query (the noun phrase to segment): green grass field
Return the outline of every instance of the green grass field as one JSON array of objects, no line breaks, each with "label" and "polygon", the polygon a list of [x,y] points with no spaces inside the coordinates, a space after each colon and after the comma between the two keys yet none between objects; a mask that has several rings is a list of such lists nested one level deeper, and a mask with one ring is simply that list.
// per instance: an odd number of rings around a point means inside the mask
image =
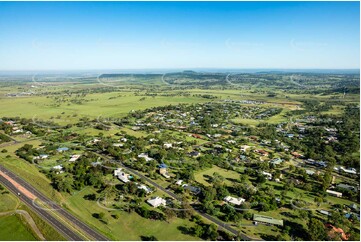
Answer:
[{"label": "green grass field", "polygon": [[0,240],[5,241],[36,241],[37,239],[20,218],[18,215],[10,215],[6,216],[0,217]]},{"label": "green grass field", "polygon": [[[198,238],[188,235],[183,234],[177,227],[180,226],[188,227],[193,224],[189,221],[176,218],[169,223],[164,221],[156,221],[143,218],[134,212],[130,213],[119,211],[109,211],[97,205],[96,201],[89,201],[84,199],[83,196],[87,194],[96,193],[93,189],[88,187],[84,190],[75,194],[76,195],[69,196],[66,202],[67,207],[71,208],[72,212],[77,215],[92,226],[98,229],[111,238],[115,240],[141,240],[140,236],[148,236],[153,235],[159,240],[198,240]],[[93,213],[99,213],[101,212],[105,213],[105,219],[109,224],[105,224],[92,216]],[[111,215],[114,214],[119,214],[119,219],[114,219]]]},{"label": "green grass field", "polygon": [[[53,117],[53,121],[60,124],[74,123],[78,120],[80,116],[84,116],[92,118],[96,118],[100,116],[105,117],[121,117],[133,110],[140,110],[156,106],[173,105],[181,103],[197,103],[206,101],[206,99],[195,97],[190,97],[176,96],[171,98],[162,96],[156,97],[146,97],[144,101],[139,100],[143,97],[129,93],[124,97],[112,99],[108,99],[116,95],[116,93],[102,93],[100,94],[90,94],[85,97],[88,101],[81,104],[65,104],[60,102],[60,106],[58,107],[54,106],[55,102],[51,99],[43,96],[21,97],[15,98],[0,98],[2,109],[2,116],[9,117],[17,116],[21,117],[47,120]],[[56,118],[57,115],[61,115],[59,119]],[[78,117],[73,117],[76,113]]]},{"label": "green grass field", "polygon": [[3,212],[12,211],[16,209],[19,203],[18,199],[13,195],[9,193],[7,194],[0,193],[0,213]]},{"label": "green grass field", "polygon": [[223,169],[217,166],[213,166],[212,168],[200,171],[195,173],[195,180],[207,186],[210,185],[211,185],[207,180],[206,176],[213,176],[213,173],[217,172],[217,173],[225,178],[225,183],[228,185],[232,185],[232,182],[227,179],[228,178],[233,179],[237,179],[237,181],[240,177],[240,174],[234,171]]}]

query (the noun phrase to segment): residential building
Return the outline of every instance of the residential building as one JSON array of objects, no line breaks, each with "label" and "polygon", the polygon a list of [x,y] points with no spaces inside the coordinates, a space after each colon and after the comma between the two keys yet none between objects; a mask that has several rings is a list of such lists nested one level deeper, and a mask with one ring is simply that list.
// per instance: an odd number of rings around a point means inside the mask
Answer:
[{"label": "residential building", "polygon": [[238,205],[241,205],[244,201],[245,203],[245,199],[241,198],[236,198],[231,196],[227,196],[224,198],[224,202],[225,201],[232,204],[240,206]]},{"label": "residential building", "polygon": [[266,224],[273,225],[283,226],[283,220],[275,219],[271,217],[257,214],[254,214],[253,219],[253,221]]},{"label": "residential building", "polygon": [[160,197],[157,197],[147,200],[147,203],[156,208],[160,206],[166,206],[166,200]]},{"label": "residential building", "polygon": [[330,190],[326,190],[326,193],[332,196],[338,197],[342,197],[342,193]]}]

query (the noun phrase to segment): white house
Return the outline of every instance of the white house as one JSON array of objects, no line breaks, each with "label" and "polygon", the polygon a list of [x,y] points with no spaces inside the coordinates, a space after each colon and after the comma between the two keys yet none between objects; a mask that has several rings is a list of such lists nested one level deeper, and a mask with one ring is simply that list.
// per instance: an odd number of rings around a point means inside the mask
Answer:
[{"label": "white house", "polygon": [[340,167],[341,170],[346,173],[351,174],[357,174],[357,172],[355,168],[353,168],[345,169],[344,167]]},{"label": "white house", "polygon": [[342,193],[330,190],[326,190],[326,193],[333,196],[338,197],[342,197]]},{"label": "white house", "polygon": [[56,174],[63,173],[64,171],[63,170],[63,166],[62,165],[58,165],[51,168],[56,171],[57,171]]},{"label": "white house", "polygon": [[172,144],[170,143],[164,143],[164,148],[171,148],[172,146]]},{"label": "white house", "polygon": [[229,196],[227,196],[224,198],[224,202],[225,201],[232,204],[237,205],[241,205],[244,201],[245,203],[245,199],[241,198],[237,198]]},{"label": "white house", "polygon": [[39,155],[40,159],[46,159],[50,156],[46,154],[45,154],[41,154]]},{"label": "white house", "polygon": [[69,162],[74,162],[82,155],[71,155],[71,159],[70,157]]},{"label": "white house", "polygon": [[262,174],[265,176],[267,176],[267,179],[271,180],[272,178],[272,174],[264,171],[262,171]]},{"label": "white house", "polygon": [[244,152],[248,151],[246,150],[249,149],[251,146],[246,145],[242,145],[240,149],[240,151]]},{"label": "white house", "polygon": [[147,200],[147,203],[156,208],[162,205],[165,206],[166,206],[166,200],[160,197],[157,197]]},{"label": "white house", "polygon": [[115,143],[114,142],[113,147],[122,147],[125,145],[122,143]]},{"label": "white house", "polygon": [[136,188],[144,190],[147,194],[152,192],[152,190],[150,188],[143,184],[139,184],[141,185],[137,185],[139,186]]},{"label": "white house", "polygon": [[52,169],[57,170],[62,170],[63,168],[63,166],[62,165],[59,165],[52,167]]},{"label": "white house", "polygon": [[119,168],[115,170],[114,171],[114,176],[118,177],[117,178],[125,183],[129,182],[129,177],[130,175],[123,172],[122,169],[123,168]]},{"label": "white house", "polygon": [[148,154],[142,153],[138,155],[138,158],[143,158],[147,161],[149,161],[154,160],[147,155]]}]

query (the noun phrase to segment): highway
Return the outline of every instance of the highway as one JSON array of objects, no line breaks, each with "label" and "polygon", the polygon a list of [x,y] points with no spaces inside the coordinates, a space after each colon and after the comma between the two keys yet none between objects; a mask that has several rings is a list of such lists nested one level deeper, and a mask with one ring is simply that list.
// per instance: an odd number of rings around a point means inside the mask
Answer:
[{"label": "highway", "polygon": [[[29,207],[35,212],[42,218],[46,221],[55,229],[63,235],[66,239],[74,241],[79,241],[83,240],[79,235],[74,232],[64,225],[51,215],[49,211],[42,209],[38,207],[33,204],[33,200],[26,196],[21,196],[20,194],[19,199],[25,204]],[[10,191],[16,195],[21,192],[10,182],[2,176],[0,176],[0,183],[1,183]]]},{"label": "highway", "polygon": [[[108,241],[108,238],[91,228],[83,222],[55,203],[34,188],[28,183],[1,165],[0,166],[0,170],[4,172],[8,176],[26,189],[33,194],[39,199],[43,202],[49,205],[59,214],[64,218],[69,221],[73,224],[77,226],[80,230],[94,240],[101,241]],[[48,222],[56,229],[68,239],[73,240],[79,241],[84,239],[74,232],[67,227],[56,218],[47,210],[34,205],[34,202],[29,198],[25,196],[20,195],[19,198],[34,211],[38,214]],[[10,191],[17,195],[20,191],[10,182],[2,176],[0,176],[0,182],[4,184]]]}]

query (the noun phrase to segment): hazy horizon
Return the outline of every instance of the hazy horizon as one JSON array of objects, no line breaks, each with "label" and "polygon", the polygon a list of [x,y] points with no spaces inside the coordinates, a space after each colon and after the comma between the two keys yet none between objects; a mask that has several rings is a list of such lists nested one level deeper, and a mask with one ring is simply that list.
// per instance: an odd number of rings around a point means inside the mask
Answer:
[{"label": "hazy horizon", "polygon": [[37,70],[49,71],[56,70],[69,70],[192,69],[359,69],[360,61],[360,2],[355,2],[0,2],[0,69],[4,71]]}]

